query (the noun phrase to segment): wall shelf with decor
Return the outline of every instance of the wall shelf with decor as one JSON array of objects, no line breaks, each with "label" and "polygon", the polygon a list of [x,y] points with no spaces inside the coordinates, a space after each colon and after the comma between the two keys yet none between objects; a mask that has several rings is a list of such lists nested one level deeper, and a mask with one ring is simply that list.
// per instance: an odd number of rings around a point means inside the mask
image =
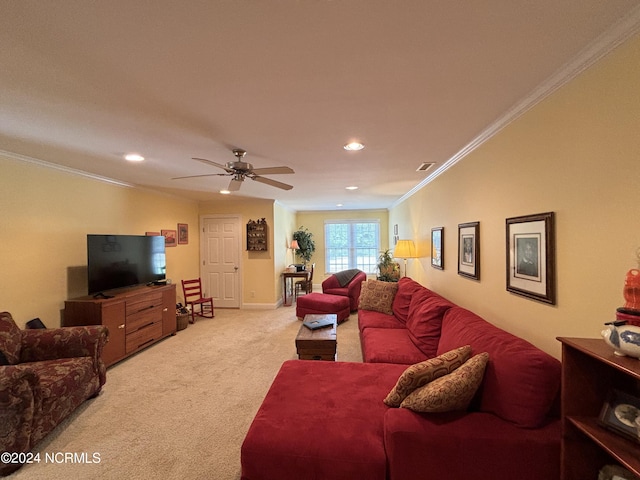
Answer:
[{"label": "wall shelf with decor", "polygon": [[621,391],[636,397],[640,395],[640,360],[634,358],[616,356],[613,351],[602,339],[572,338],[559,337],[562,347],[562,420],[563,428],[561,470],[561,480],[583,480],[587,478],[598,478],[598,473],[606,464],[619,464],[636,475],[640,475],[640,443],[605,427],[600,419],[603,408],[608,402],[613,391]]},{"label": "wall shelf with decor", "polygon": [[268,247],[267,234],[268,230],[266,220],[263,218],[256,221],[250,220],[247,224],[247,251],[267,251]]}]

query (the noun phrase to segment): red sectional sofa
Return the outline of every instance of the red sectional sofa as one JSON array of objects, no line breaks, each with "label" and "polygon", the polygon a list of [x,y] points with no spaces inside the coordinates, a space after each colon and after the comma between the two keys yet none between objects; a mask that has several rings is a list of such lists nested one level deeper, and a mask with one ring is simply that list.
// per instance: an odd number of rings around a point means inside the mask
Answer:
[{"label": "red sectional sofa", "polygon": [[[435,480],[494,480],[498,478],[517,478],[521,480],[555,480],[560,478],[560,448],[561,428],[557,412],[560,382],[560,362],[529,343],[494,326],[473,313],[456,305],[408,278],[402,278],[398,284],[390,313],[360,309],[358,317],[364,363],[322,362],[291,360],[283,364],[253,421],[241,448],[242,478],[246,480],[326,479]],[[488,351],[489,360],[480,386],[467,410],[442,413],[418,413],[406,408],[391,408],[382,402],[408,366],[469,344],[473,355]]]}]

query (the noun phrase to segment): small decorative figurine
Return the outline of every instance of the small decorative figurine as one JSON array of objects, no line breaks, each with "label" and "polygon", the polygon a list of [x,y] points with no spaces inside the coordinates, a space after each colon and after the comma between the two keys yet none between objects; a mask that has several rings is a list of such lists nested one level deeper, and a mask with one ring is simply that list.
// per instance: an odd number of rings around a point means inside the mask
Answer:
[{"label": "small decorative figurine", "polygon": [[640,359],[640,327],[632,325],[628,325],[627,322],[614,321],[605,324],[610,328],[602,330],[601,334],[605,342],[614,349],[614,354],[621,356],[628,356]]}]

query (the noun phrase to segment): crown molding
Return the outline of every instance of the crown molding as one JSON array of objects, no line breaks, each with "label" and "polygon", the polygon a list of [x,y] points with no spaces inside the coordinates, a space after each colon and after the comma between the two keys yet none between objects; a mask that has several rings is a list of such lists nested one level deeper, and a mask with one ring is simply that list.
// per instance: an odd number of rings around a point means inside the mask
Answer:
[{"label": "crown molding", "polygon": [[389,209],[394,208],[406,200],[464,158],[530,109],[560,88],[571,81],[629,39],[640,32],[640,4],[621,20],[594,40],[575,57],[537,87],[525,97],[508,110],[470,142],[417,185],[406,193],[392,204]]},{"label": "crown molding", "polygon": [[115,185],[132,188],[136,188],[135,185],[109,178],[90,173],[69,167],[52,163],[17,153],[3,150],[0,150],[0,155],[19,161],[32,164],[62,172],[79,176]]}]

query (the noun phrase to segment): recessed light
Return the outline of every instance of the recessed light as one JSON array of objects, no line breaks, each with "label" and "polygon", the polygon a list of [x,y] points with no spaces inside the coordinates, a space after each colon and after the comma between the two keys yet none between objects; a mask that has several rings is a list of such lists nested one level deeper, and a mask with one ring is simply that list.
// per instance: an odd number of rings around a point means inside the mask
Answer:
[{"label": "recessed light", "polygon": [[129,153],[124,156],[125,159],[129,161],[136,162],[143,161],[145,158],[142,156],[138,154],[134,153]]},{"label": "recessed light", "polygon": [[344,150],[352,151],[356,151],[364,149],[364,145],[358,142],[351,142],[343,146]]},{"label": "recessed light", "polygon": [[219,194],[227,195],[231,193],[229,190],[223,189],[225,190],[220,190]]},{"label": "recessed light", "polygon": [[359,188],[356,186],[346,186],[348,187],[344,187],[348,190],[356,190]]},{"label": "recessed light", "polygon": [[335,205],[337,206],[336,207],[340,208],[343,207],[343,204],[339,203]]}]

